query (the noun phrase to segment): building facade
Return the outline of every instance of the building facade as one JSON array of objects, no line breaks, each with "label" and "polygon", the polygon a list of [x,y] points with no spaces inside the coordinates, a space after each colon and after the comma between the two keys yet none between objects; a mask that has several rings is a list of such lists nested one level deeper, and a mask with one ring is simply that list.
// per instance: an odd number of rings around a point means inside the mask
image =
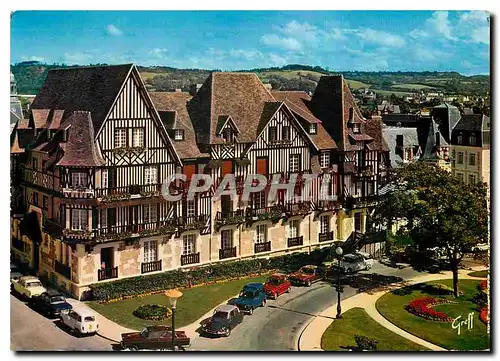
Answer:
[{"label": "building facade", "polygon": [[[368,207],[375,201],[389,164],[388,149],[383,139],[380,118],[363,119],[342,76],[322,77],[312,97],[304,92],[272,92],[253,73],[212,73],[201,87],[195,87],[191,93],[173,92],[148,93],[135,66],[127,65],[51,70],[33,103],[29,119],[18,121],[11,136],[12,208],[11,246],[14,257],[25,262],[39,274],[45,274],[77,297],[81,297],[91,284],[158,272],[250,257],[266,257],[331,245],[335,241],[344,241],[366,230]],[[266,187],[246,200],[242,198],[245,176],[259,174],[267,179]],[[212,175],[213,184],[190,200],[188,190],[193,174]],[[172,183],[179,200],[169,202],[162,196],[162,182],[177,173],[183,173],[185,180]],[[237,195],[214,197],[217,188],[228,173],[235,176]],[[294,189],[278,190],[276,198],[270,195],[272,181],[284,182],[293,177],[298,179]],[[310,184],[305,181],[306,174],[319,174]],[[335,199],[326,201],[321,196],[325,193]]]}]

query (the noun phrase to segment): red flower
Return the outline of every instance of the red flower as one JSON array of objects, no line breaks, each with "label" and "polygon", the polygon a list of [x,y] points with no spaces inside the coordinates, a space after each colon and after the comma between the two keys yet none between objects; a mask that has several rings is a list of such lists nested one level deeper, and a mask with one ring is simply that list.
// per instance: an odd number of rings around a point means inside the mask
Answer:
[{"label": "red flower", "polygon": [[480,282],[479,287],[482,291],[483,290],[487,289],[487,280],[484,280]]},{"label": "red flower", "polygon": [[429,319],[443,321],[449,321],[449,317],[445,313],[436,311],[430,307],[439,304],[446,303],[450,302],[446,300],[437,300],[432,297],[425,297],[423,298],[417,299],[410,302],[406,307],[409,312],[418,316]]},{"label": "red flower", "polygon": [[489,320],[488,313],[488,306],[485,306],[482,310],[481,308],[480,317],[481,321],[487,325]]}]

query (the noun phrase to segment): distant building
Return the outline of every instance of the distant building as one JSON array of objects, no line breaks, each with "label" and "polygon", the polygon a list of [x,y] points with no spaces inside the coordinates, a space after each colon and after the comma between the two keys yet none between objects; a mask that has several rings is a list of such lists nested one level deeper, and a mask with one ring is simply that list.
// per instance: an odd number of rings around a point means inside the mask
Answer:
[{"label": "distant building", "polygon": [[381,102],[381,104],[377,106],[378,110],[380,113],[381,114],[399,114],[401,113],[399,105],[395,105],[385,100]]}]

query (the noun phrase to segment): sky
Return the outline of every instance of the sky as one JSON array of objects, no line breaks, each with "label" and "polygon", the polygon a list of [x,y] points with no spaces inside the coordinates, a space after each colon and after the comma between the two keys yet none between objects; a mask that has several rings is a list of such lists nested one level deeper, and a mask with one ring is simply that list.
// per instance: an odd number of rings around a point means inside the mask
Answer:
[{"label": "sky", "polygon": [[49,63],[62,63],[70,65],[135,63],[139,65],[159,65],[176,67],[232,70],[300,64],[325,67],[333,71],[457,71],[465,75],[490,73],[490,33],[488,13],[481,11],[17,11],[11,15],[11,63],[33,60]]}]

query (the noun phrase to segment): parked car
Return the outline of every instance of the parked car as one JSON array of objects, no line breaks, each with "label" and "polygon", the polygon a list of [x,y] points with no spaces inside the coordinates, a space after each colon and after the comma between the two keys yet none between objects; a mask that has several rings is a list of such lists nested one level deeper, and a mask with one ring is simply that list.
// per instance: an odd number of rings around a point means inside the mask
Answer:
[{"label": "parked car", "polygon": [[347,273],[351,273],[371,268],[370,264],[366,262],[365,258],[359,253],[351,253],[344,256],[341,261],[340,266],[343,272]]},{"label": "parked car", "polygon": [[261,283],[250,283],[245,285],[240,293],[238,299],[234,300],[234,304],[238,307],[240,311],[249,313],[251,315],[256,307],[264,307],[266,303],[267,296],[264,290],[264,285]]},{"label": "parked car", "polygon": [[17,280],[24,275],[24,274],[19,266],[16,265],[11,262],[10,267],[10,279],[13,280]]},{"label": "parked car", "polygon": [[[172,328],[165,325],[155,325],[144,328],[141,332],[122,333],[121,338],[121,348],[133,350],[148,349],[152,350],[161,349],[172,349]],[[186,336],[186,332],[175,330],[175,347],[186,347],[190,346],[190,338]]]},{"label": "parked car", "polygon": [[68,303],[63,295],[57,292],[45,292],[38,296],[33,296],[30,301],[33,307],[33,308],[50,317],[59,317],[62,313],[69,312],[73,307]]},{"label": "parked car", "polygon": [[273,299],[277,299],[279,295],[290,292],[291,288],[291,282],[285,274],[272,274],[266,281],[264,285],[264,289],[268,297],[272,297]]},{"label": "parked car", "polygon": [[11,279],[11,289],[25,299],[29,299],[34,296],[37,296],[47,291],[43,286],[38,278],[31,276],[22,276],[20,277]]},{"label": "parked car", "polygon": [[374,260],[370,254],[365,252],[359,251],[355,252],[355,254],[357,254],[361,255],[364,259],[366,263],[367,267],[366,269],[368,270],[372,268],[374,264]]},{"label": "parked car", "polygon": [[305,285],[309,287],[314,283],[321,280],[323,277],[323,273],[322,269],[316,266],[312,265],[308,265],[301,267],[298,271],[293,273],[289,275],[290,282],[294,285]]},{"label": "parked car", "polygon": [[99,330],[99,326],[96,319],[96,314],[90,310],[86,308],[74,308],[66,313],[61,313],[61,320],[71,331],[75,331],[81,334],[96,334]]},{"label": "parked car", "polygon": [[215,335],[221,335],[227,337],[231,334],[232,329],[242,322],[243,318],[243,314],[236,305],[221,305],[215,309],[214,313],[210,319],[202,325],[202,331],[208,334]]},{"label": "parked car", "polygon": [[488,243],[477,243],[473,248],[473,252],[477,252],[488,251],[489,249],[490,248]]}]

